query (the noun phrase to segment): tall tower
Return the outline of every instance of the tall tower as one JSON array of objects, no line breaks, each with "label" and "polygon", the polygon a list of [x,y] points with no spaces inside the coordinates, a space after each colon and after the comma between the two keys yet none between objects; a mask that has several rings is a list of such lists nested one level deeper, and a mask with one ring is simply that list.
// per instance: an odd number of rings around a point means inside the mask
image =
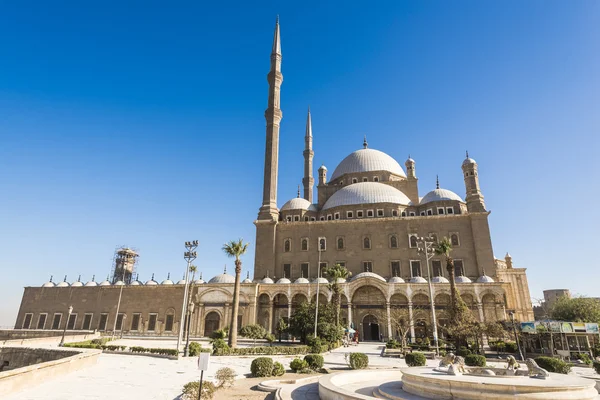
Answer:
[{"label": "tall tower", "polygon": [[462,163],[462,167],[466,190],[466,198],[467,208],[469,212],[485,212],[484,196],[481,192],[478,177],[478,167],[476,161],[469,156],[467,151],[466,158]]},{"label": "tall tower", "polygon": [[132,280],[134,269],[138,255],[134,250],[124,247],[117,250],[115,254],[114,261],[114,268],[112,282],[113,284],[119,281],[123,281],[126,284],[130,284]]},{"label": "tall tower", "polygon": [[308,200],[309,202],[313,203],[313,189],[314,185],[313,170],[313,162],[314,152],[312,149],[312,128],[310,108],[308,110],[306,126],[305,139],[305,148],[303,153],[304,157],[304,177],[302,181],[304,190],[304,199]]},{"label": "tall tower", "polygon": [[406,159],[405,165],[407,173],[407,178],[410,179],[414,179],[416,178],[415,161],[409,156],[407,160]]},{"label": "tall tower", "polygon": [[258,220],[277,220],[279,213],[277,206],[277,190],[279,135],[280,123],[282,117],[282,113],[280,107],[280,87],[283,80],[283,76],[281,72],[281,61],[282,59],[280,37],[279,19],[277,17],[272,48],[271,57],[270,71],[267,76],[269,86],[268,107],[265,112],[266,126],[266,142],[264,176],[263,197],[262,205],[259,211]]}]

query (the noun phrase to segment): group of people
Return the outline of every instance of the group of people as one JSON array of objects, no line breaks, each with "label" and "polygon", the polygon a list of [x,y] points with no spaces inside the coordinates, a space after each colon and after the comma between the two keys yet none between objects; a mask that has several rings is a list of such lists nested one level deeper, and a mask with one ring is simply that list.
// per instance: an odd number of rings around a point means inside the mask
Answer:
[{"label": "group of people", "polygon": [[359,334],[356,330],[354,333],[346,332],[342,340],[344,348],[345,347],[349,347],[351,343],[352,344],[358,345],[359,343]]}]

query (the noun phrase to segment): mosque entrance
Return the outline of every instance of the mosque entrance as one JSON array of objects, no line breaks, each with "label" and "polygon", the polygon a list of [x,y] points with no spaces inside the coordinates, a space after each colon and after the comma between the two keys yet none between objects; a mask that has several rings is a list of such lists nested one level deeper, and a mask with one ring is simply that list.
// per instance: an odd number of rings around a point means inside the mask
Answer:
[{"label": "mosque entrance", "polygon": [[363,341],[380,341],[380,333],[378,321],[376,317],[370,314],[364,317],[363,322]]},{"label": "mosque entrance", "polygon": [[217,312],[213,311],[207,314],[205,318],[204,335],[204,337],[209,337],[215,331],[219,329],[220,321],[220,316]]}]

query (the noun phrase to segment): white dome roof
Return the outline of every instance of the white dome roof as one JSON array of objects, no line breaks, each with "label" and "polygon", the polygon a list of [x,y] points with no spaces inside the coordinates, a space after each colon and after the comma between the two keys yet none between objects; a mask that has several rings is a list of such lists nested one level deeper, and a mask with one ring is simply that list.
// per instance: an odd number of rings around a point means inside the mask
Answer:
[{"label": "white dome roof", "polygon": [[98,285],[101,286],[109,286],[112,284],[107,280],[103,281]]},{"label": "white dome roof", "polygon": [[494,280],[490,277],[484,274],[484,275],[478,278],[476,282],[479,283],[494,283]]},{"label": "white dome roof", "polygon": [[348,281],[344,278],[339,277],[341,278],[336,278],[336,283],[345,283]]},{"label": "white dome roof", "polygon": [[145,283],[145,285],[149,285],[151,286],[158,285],[158,281],[157,283],[154,279],[154,274],[152,274],[152,276],[150,280]]},{"label": "white dome roof", "polygon": [[140,281],[136,280],[134,281],[129,285],[134,286],[139,286],[143,284]]},{"label": "white dome roof", "polygon": [[53,280],[51,280],[47,282],[42,285],[42,287],[46,288],[49,287],[55,287],[55,284],[51,281]]},{"label": "white dome roof", "polygon": [[410,199],[403,193],[397,189],[387,184],[376,182],[360,182],[354,184],[348,185],[337,191],[327,200],[323,207],[323,210],[335,207],[347,205],[386,203],[409,205]]},{"label": "white dome roof", "polygon": [[406,176],[402,168],[398,163],[398,162],[388,155],[380,151],[367,148],[355,151],[346,157],[336,168],[331,176],[331,180],[335,180],[345,174],[375,171],[388,171],[397,175],[405,177]]},{"label": "white dome roof", "polygon": [[409,282],[412,283],[427,283],[427,280],[425,278],[418,276],[414,277],[412,277]]},{"label": "white dome roof", "polygon": [[294,283],[299,284],[305,284],[309,283],[308,279],[304,278],[305,277],[301,277],[297,279]]},{"label": "white dome roof", "polygon": [[85,285],[80,281],[77,281],[73,283],[72,282],[71,287],[81,287]]},{"label": "white dome roof", "polygon": [[224,273],[216,276],[211,279],[210,279],[208,283],[220,283],[224,284],[235,283],[235,277],[231,275]]},{"label": "white dome roof", "polygon": [[280,284],[289,284],[292,282],[289,279],[284,277],[285,278],[281,278],[275,283]]},{"label": "white dome roof", "polygon": [[260,282],[262,284],[273,284],[274,282],[272,278],[271,280],[271,278],[267,276],[268,277],[263,278]]},{"label": "white dome roof", "polygon": [[180,280],[175,284],[180,285],[184,285],[188,282],[184,279]]},{"label": "white dome roof", "polygon": [[298,197],[292,199],[287,202],[281,207],[281,211],[292,210],[301,210],[318,211],[316,206],[307,200],[303,198]]},{"label": "white dome roof", "polygon": [[58,287],[68,287],[71,285],[68,282],[64,281],[60,282],[55,286]]},{"label": "white dome roof", "polygon": [[431,279],[432,284],[433,283],[449,283],[449,280],[446,278],[442,276],[437,276]]},{"label": "white dome roof", "polygon": [[379,275],[372,272],[363,272],[358,274],[351,279],[351,281],[353,281],[364,278],[372,278],[377,279],[381,281],[386,282],[386,280],[382,277]]},{"label": "white dome roof", "polygon": [[315,279],[314,279],[312,283],[329,284],[329,282],[326,278],[322,277],[320,277]]},{"label": "white dome roof", "polygon": [[466,165],[471,164],[476,164],[476,161],[474,159],[467,157],[463,162],[462,166]]},{"label": "white dome roof", "polygon": [[198,279],[193,282],[196,285],[203,284],[206,282],[201,278],[199,279]]},{"label": "white dome roof", "polygon": [[463,202],[462,198],[455,193],[449,190],[445,189],[435,189],[426,194],[420,201],[420,204],[425,204],[430,202],[439,201],[445,201],[450,200]]},{"label": "white dome roof", "polygon": [[471,279],[465,276],[457,276],[459,277],[455,277],[455,283],[472,283]]},{"label": "white dome roof", "polygon": [[401,277],[395,276],[391,278],[390,278],[388,282],[389,283],[405,283],[405,282]]},{"label": "white dome roof", "polygon": [[251,279],[247,278],[243,280],[242,283],[246,284],[250,284],[254,282]]},{"label": "white dome roof", "polygon": [[122,286],[126,284],[122,281],[120,280],[116,282],[113,284],[116,286]]}]

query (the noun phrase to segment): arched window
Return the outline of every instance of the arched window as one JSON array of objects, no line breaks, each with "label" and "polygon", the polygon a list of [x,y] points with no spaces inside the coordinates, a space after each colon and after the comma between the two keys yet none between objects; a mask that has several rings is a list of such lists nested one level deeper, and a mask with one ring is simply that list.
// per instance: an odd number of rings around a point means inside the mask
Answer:
[{"label": "arched window", "polygon": [[291,250],[291,241],[290,239],[286,239],[284,242],[284,252],[290,252]]},{"label": "arched window", "polygon": [[397,237],[394,235],[390,237],[390,247],[393,248],[397,248],[398,246]]},{"label": "arched window", "polygon": [[456,247],[457,246],[461,245],[460,244],[458,236],[458,234],[454,233],[452,234],[451,235],[451,245]]},{"label": "arched window", "polygon": [[363,242],[363,248],[366,249],[371,249],[371,242],[369,237],[364,237]]},{"label": "arched window", "polygon": [[301,248],[303,251],[307,251],[308,249],[308,239],[304,238],[301,241]]},{"label": "arched window", "polygon": [[341,237],[340,236],[337,240],[337,249],[339,250],[343,250],[344,248],[344,239]]},{"label": "arched window", "polygon": [[358,182],[358,179],[356,178],[352,178],[352,182],[353,184]]},{"label": "arched window", "polygon": [[417,248],[418,246],[417,236],[415,235],[411,235],[409,241],[410,239],[410,247],[413,248]]},{"label": "arched window", "polygon": [[319,243],[320,251],[325,251],[326,249],[326,238],[322,237],[320,238],[319,239]]}]

